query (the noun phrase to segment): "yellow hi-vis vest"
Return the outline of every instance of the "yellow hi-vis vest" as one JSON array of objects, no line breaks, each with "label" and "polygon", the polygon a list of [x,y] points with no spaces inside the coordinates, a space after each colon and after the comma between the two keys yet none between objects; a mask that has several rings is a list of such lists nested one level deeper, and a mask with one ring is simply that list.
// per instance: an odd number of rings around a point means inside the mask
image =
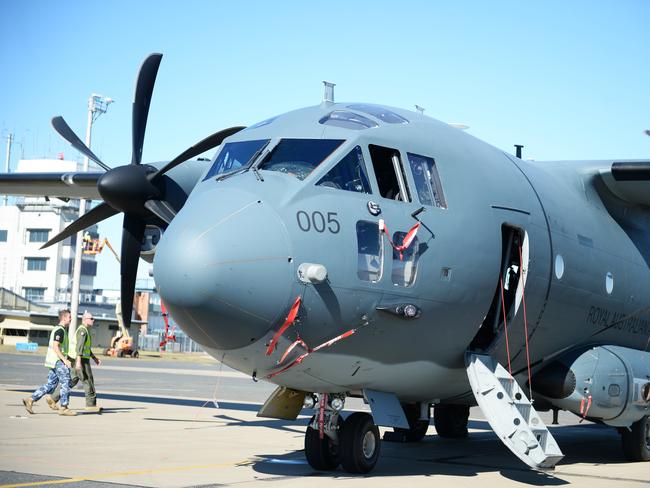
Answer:
[{"label": "yellow hi-vis vest", "polygon": [[64,358],[68,353],[69,344],[68,339],[68,334],[66,328],[60,325],[58,325],[52,330],[50,335],[48,349],[47,351],[44,365],[48,368],[55,368],[56,363],[59,359],[54,349],[54,338],[55,334],[58,329],[62,329],[64,335],[63,342],[59,345]]},{"label": "yellow hi-vis vest", "polygon": [[85,334],[84,345],[81,354],[82,358],[91,358],[91,338],[90,333],[86,327],[82,325],[77,327],[75,335],[70,339],[69,351],[68,354],[72,359],[76,359],[77,355],[77,346],[81,332],[83,331]]}]

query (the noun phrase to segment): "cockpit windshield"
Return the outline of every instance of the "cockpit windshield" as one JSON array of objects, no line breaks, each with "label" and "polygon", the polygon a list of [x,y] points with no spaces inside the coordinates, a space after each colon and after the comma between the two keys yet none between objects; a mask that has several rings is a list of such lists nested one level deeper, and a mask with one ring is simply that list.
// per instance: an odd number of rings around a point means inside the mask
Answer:
[{"label": "cockpit windshield", "polygon": [[264,170],[281,172],[303,180],[335,150],[345,141],[343,140],[321,139],[282,139],[264,159],[257,169]]},{"label": "cockpit windshield", "polygon": [[269,139],[257,140],[227,143],[221,150],[204,179],[204,181],[215,176],[232,172],[242,168],[251,162],[254,156],[258,156],[271,140]]}]

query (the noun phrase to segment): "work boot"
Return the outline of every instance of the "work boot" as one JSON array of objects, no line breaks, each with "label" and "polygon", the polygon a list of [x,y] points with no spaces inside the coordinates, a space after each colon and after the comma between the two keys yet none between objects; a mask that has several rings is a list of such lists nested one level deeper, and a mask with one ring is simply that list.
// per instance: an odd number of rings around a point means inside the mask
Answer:
[{"label": "work boot", "polygon": [[66,406],[61,406],[58,410],[58,414],[62,416],[73,416],[77,415],[77,413]]},{"label": "work boot", "polygon": [[102,407],[100,406],[94,405],[96,406],[87,406],[85,407],[85,411],[91,413],[99,413],[102,411]]},{"label": "work boot", "polygon": [[59,408],[56,401],[52,400],[54,399],[49,395],[48,394],[45,398],[47,405],[53,410],[58,410]]},{"label": "work boot", "polygon": [[24,398],[22,401],[25,408],[30,414],[34,414],[33,407],[32,409],[34,401],[33,400],[31,397],[27,397],[29,398]]}]

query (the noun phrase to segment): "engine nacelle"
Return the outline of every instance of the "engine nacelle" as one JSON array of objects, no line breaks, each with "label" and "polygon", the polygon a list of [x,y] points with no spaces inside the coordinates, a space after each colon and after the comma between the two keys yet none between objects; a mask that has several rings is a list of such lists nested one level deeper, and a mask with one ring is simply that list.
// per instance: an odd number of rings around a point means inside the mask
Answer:
[{"label": "engine nacelle", "polygon": [[618,427],[627,427],[643,417],[650,414],[650,353],[617,346],[597,346],[586,350],[582,349],[564,354],[533,376],[532,383],[535,396],[545,400],[555,407],[570,411],[582,417],[603,422],[608,425]]}]

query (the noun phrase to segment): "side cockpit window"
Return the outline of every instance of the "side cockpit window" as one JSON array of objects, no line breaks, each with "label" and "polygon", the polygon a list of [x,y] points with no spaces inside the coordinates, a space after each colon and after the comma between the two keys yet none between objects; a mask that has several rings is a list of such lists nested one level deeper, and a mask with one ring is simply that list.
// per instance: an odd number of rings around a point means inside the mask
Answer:
[{"label": "side cockpit window", "polygon": [[370,154],[379,190],[381,196],[388,199],[407,202],[411,201],[410,193],[407,185],[406,178],[399,151],[396,149],[373,145],[369,145]]},{"label": "side cockpit window", "polygon": [[221,149],[206,176],[204,181],[215,176],[232,172],[244,167],[252,160],[254,156],[259,155],[264,147],[269,143],[269,139],[256,140],[228,143]]},{"label": "side cockpit window", "polygon": [[366,221],[360,221],[356,223],[358,250],[358,266],[357,273],[359,278],[364,281],[376,282],[380,280],[382,270],[383,252],[382,241],[378,223]]},{"label": "side cockpit window", "polygon": [[354,192],[370,194],[371,191],[361,148],[357,146],[351,151],[318,182],[317,185]]},{"label": "side cockpit window", "polygon": [[420,202],[424,205],[429,205],[441,208],[447,208],[447,204],[434,158],[408,153],[408,157],[417,191]]}]

